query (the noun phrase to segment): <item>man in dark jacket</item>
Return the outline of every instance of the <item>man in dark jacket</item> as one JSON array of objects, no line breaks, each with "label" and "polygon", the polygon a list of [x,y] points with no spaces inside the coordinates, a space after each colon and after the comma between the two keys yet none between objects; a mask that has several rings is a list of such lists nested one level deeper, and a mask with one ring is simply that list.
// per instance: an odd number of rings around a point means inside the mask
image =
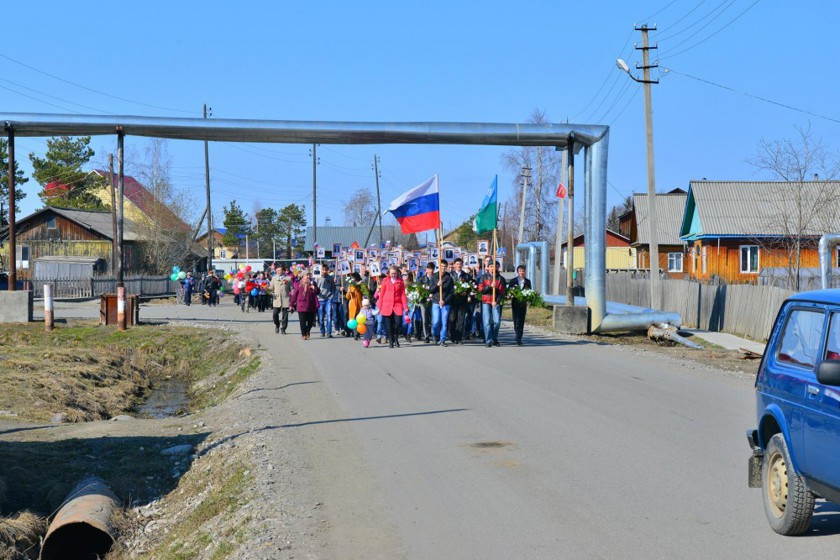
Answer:
[{"label": "man in dark jacket", "polygon": [[[463,340],[469,296],[460,294],[454,294],[451,308],[449,316],[449,331],[451,340],[455,344],[462,344]],[[473,278],[463,270],[463,261],[459,258],[455,258],[453,265],[453,270],[449,273],[455,282],[472,284]]]},{"label": "man in dark jacket", "polygon": [[[515,299],[511,299],[511,304],[512,314],[517,345],[521,346],[527,307],[527,302],[521,302]],[[531,281],[525,277],[526,267],[521,265],[517,267],[517,276],[511,280],[508,286],[509,289],[518,288],[522,290],[531,289]]]},{"label": "man in dark jacket", "polygon": [[446,340],[448,323],[448,319],[454,294],[454,283],[452,278],[445,270],[448,264],[446,260],[440,260],[440,268],[434,276],[431,288],[432,306],[432,333],[434,337],[435,344],[439,343],[441,347],[446,347]]},{"label": "man in dark jacket", "polygon": [[[422,335],[425,334],[425,343],[430,343],[432,335],[431,302],[427,301],[417,303],[420,310],[422,327],[415,329],[419,340]],[[436,284],[435,266],[434,262],[429,262],[426,267],[425,274],[418,279],[418,283],[421,285],[433,296],[433,288]]]}]

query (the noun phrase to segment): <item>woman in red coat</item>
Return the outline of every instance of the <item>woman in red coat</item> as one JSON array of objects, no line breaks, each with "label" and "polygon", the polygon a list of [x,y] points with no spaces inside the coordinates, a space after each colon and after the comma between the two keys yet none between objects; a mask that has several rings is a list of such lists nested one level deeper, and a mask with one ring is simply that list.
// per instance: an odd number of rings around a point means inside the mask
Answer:
[{"label": "woman in red coat", "polygon": [[315,320],[318,305],[316,297],[320,291],[316,284],[312,281],[310,273],[306,272],[303,276],[291,295],[290,306],[293,311],[297,311],[299,318],[302,338],[306,340],[310,338],[310,332]]},{"label": "woman in red coat", "polygon": [[402,316],[408,309],[405,283],[400,276],[398,267],[391,265],[388,270],[388,277],[381,281],[379,292],[379,298],[377,306],[386,324],[390,348],[399,347],[398,337],[402,321]]}]

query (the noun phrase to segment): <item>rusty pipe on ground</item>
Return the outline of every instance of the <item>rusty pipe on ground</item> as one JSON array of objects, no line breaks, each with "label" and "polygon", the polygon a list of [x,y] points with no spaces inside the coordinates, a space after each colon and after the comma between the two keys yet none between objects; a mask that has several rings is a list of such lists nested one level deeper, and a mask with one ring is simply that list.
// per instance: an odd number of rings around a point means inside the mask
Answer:
[{"label": "rusty pipe on ground", "polygon": [[69,494],[51,522],[41,550],[40,560],[94,560],[105,556],[111,548],[114,542],[115,530],[111,521],[113,515],[120,507],[118,499],[101,478],[91,477],[80,482],[73,491]]}]

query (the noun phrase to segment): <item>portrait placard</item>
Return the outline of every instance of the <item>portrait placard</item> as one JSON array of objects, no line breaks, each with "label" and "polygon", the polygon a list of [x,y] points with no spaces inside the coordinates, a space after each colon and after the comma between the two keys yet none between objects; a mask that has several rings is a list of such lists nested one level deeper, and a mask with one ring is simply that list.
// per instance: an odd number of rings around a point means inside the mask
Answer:
[{"label": "portrait placard", "polygon": [[378,276],[381,274],[379,262],[375,261],[370,261],[368,265],[369,270],[372,277]]},{"label": "portrait placard", "polygon": [[351,264],[349,260],[341,260],[338,264],[339,275],[347,275],[351,273]]},{"label": "portrait placard", "polygon": [[355,259],[354,257],[355,262],[361,263],[364,262],[365,258],[366,258],[365,251],[361,249],[357,249],[359,250],[355,250]]},{"label": "portrait placard", "polygon": [[342,249],[341,243],[333,243],[332,248],[332,253],[334,257],[338,256],[341,253]]},{"label": "portrait placard", "polygon": [[361,274],[361,269],[362,263],[358,262],[354,262],[353,265],[353,272]]},{"label": "portrait placard", "polygon": [[410,257],[407,260],[409,272],[410,271],[417,273],[419,266],[419,259],[415,257]]},{"label": "portrait placard", "polygon": [[486,240],[479,240],[477,243],[477,251],[478,255],[483,256],[488,255],[490,251],[489,250],[489,246],[490,242]]},{"label": "portrait placard", "polygon": [[439,257],[439,249],[435,247],[431,247],[429,253],[430,260],[437,261]]},{"label": "portrait placard", "polygon": [[443,259],[447,260],[448,263],[450,263],[454,260],[455,256],[455,250],[453,249],[444,249],[443,258]]},{"label": "portrait placard", "polygon": [[325,249],[321,247],[318,247],[316,253],[316,258],[319,259],[324,259],[326,255],[325,254]]}]

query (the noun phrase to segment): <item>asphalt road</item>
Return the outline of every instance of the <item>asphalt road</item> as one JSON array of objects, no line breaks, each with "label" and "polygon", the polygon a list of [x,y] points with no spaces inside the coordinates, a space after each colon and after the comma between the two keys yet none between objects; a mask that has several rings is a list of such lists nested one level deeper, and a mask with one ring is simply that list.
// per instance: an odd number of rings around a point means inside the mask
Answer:
[{"label": "asphalt road", "polygon": [[[349,339],[299,339],[297,323],[290,324],[290,336],[274,335],[269,314],[242,314],[229,304],[216,308],[150,305],[141,307],[141,319],[190,317],[217,322],[231,321],[257,334],[279,361],[293,344],[297,361],[305,356],[310,362],[284,372],[284,383],[310,383],[298,393],[302,414],[298,428],[309,431],[311,447],[325,473],[345,473],[336,481],[359,480],[364,484],[324,483],[322,488],[333,534],[345,539],[357,507],[360,520],[393,534],[371,546],[368,557],[423,559],[598,558],[836,558],[840,543],[840,508],[820,502],[808,536],[793,538],[777,536],[766,525],[759,491],[746,488],[746,462],[749,452],[744,433],[755,423],[752,378],[669,360],[652,352],[526,333],[527,347],[510,346],[512,331],[508,323],[502,327],[502,347],[489,349],[477,344],[439,348],[417,343],[393,350],[375,345],[369,349]],[[87,307],[56,305],[56,315],[87,315]],[[365,557],[365,541],[356,541],[340,558]]]}]

